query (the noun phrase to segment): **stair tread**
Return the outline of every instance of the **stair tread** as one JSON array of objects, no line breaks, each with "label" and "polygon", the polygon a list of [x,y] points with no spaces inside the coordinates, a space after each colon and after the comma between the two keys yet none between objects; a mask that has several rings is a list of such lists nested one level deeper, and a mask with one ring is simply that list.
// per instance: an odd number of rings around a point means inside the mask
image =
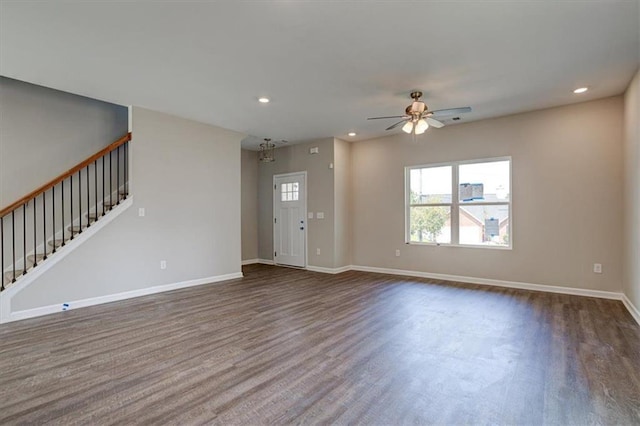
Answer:
[{"label": "stair tread", "polygon": [[[8,285],[12,284],[13,275],[13,271],[8,271],[10,272],[5,272],[4,277],[5,288],[9,286]],[[24,271],[23,269],[16,269],[15,272],[15,278],[17,279],[21,276],[23,275]]]},{"label": "stair tread", "polygon": [[53,247],[55,243],[56,248],[57,247],[60,247],[62,244],[63,240],[61,239],[54,239],[56,240],[52,240],[48,241],[48,245]]},{"label": "stair tread", "polygon": [[27,258],[29,261],[33,263],[34,259],[36,259],[39,261],[40,261],[44,258],[44,254],[42,253],[38,253],[34,256],[33,254],[28,255]]}]

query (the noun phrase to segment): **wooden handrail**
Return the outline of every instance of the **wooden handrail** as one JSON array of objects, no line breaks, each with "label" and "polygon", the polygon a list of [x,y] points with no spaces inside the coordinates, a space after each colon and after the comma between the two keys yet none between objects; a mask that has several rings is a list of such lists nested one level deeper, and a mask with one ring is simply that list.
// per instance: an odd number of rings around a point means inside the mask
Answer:
[{"label": "wooden handrail", "polygon": [[40,195],[51,188],[85,167],[132,139],[132,134],[128,132],[128,134],[115,141],[106,147],[91,156],[77,165],[33,191],[14,202],[0,211],[0,217],[3,217],[18,207],[22,206],[32,199]]}]

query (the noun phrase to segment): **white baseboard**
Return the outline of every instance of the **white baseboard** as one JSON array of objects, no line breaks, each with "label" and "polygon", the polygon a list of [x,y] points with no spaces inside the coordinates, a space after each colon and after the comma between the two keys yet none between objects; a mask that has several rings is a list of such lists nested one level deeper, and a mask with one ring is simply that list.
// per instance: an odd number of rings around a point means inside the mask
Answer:
[{"label": "white baseboard", "polygon": [[254,259],[242,260],[241,264],[244,266],[245,265],[257,264],[274,265],[274,260],[256,258]]},{"label": "white baseboard", "polygon": [[367,272],[372,272],[386,274],[408,276],[442,280],[447,281],[454,281],[475,284],[512,288],[537,291],[566,294],[600,298],[618,300],[622,300],[622,293],[569,287],[555,286],[529,283],[463,276],[404,270],[352,265],[352,270]]},{"label": "white baseboard", "polygon": [[337,268],[331,268],[308,265],[306,269],[313,272],[317,272],[331,274],[337,274],[351,270],[352,270],[352,266],[350,265],[345,266]]},{"label": "white baseboard", "polygon": [[629,312],[638,324],[640,325],[640,311],[628,298],[624,293],[621,300]]},{"label": "white baseboard", "polygon": [[242,278],[243,274],[239,272],[234,273],[203,278],[175,283],[168,284],[150,287],[119,293],[74,301],[65,303],[66,307],[61,304],[51,305],[32,309],[10,312],[4,318],[0,318],[0,323],[3,323],[37,317],[60,312],[64,310],[70,310],[107,303],[148,295],[190,287],[220,282],[235,279]]}]

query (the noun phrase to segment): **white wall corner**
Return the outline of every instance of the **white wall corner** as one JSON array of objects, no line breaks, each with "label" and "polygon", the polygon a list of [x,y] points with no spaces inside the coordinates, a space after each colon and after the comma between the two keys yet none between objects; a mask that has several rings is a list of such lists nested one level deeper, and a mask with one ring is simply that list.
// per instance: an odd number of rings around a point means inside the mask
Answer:
[{"label": "white wall corner", "polygon": [[621,299],[623,303],[631,315],[640,326],[640,311],[631,301],[626,295],[627,294],[623,294]]}]

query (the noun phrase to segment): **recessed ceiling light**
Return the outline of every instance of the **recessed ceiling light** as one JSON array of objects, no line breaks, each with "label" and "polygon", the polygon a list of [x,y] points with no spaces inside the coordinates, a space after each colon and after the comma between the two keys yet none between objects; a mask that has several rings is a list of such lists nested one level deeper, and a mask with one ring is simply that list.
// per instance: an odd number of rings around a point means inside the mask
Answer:
[{"label": "recessed ceiling light", "polygon": [[349,131],[348,136],[352,137],[356,136],[356,133],[354,132],[350,132]]},{"label": "recessed ceiling light", "polygon": [[578,94],[584,93],[588,91],[588,88],[586,87],[582,87],[574,90],[573,93]]},{"label": "recessed ceiling light", "polygon": [[258,100],[260,103],[269,103],[270,101],[270,99],[266,97],[262,97],[258,98]]}]

